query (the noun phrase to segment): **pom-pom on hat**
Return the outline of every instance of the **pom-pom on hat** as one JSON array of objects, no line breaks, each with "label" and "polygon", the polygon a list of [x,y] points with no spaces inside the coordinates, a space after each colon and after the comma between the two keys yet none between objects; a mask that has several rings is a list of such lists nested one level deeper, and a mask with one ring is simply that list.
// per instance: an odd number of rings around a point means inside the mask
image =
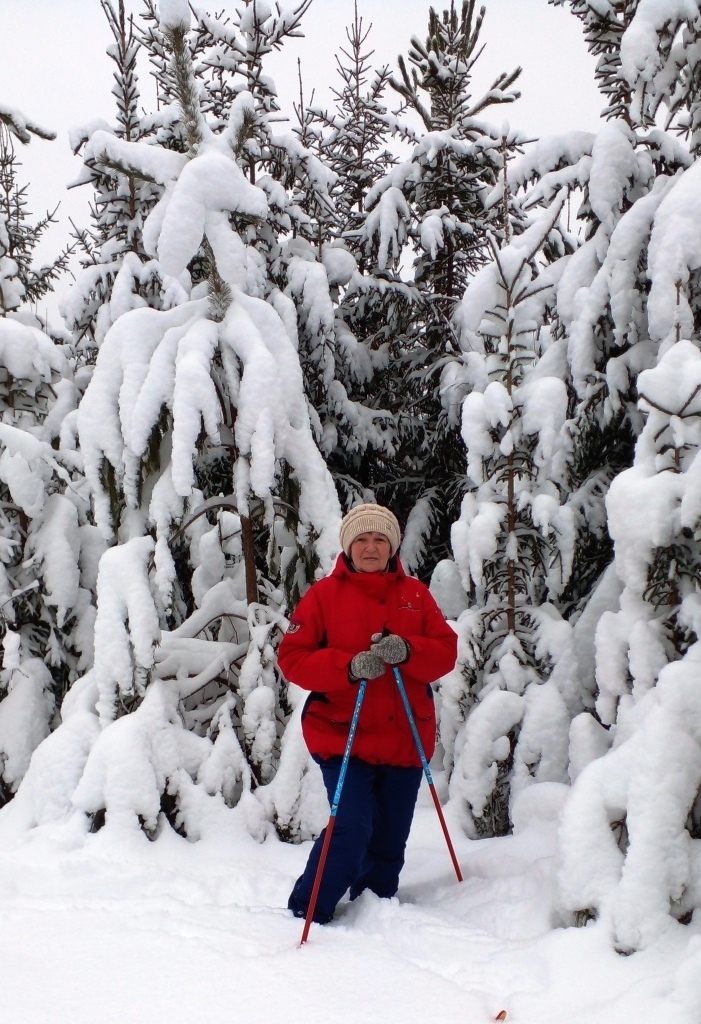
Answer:
[{"label": "pom-pom on hat", "polygon": [[397,519],[389,509],[376,504],[361,504],[350,510],[342,520],[340,530],[340,543],[345,554],[349,557],[352,543],[360,534],[373,532],[380,533],[389,538],[390,546],[390,556],[395,555],[399,547],[401,539],[401,531]]}]

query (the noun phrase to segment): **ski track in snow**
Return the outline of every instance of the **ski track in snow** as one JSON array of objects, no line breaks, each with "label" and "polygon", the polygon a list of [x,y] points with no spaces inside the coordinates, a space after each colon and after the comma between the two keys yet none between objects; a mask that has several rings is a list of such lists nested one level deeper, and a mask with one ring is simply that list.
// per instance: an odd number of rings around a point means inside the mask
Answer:
[{"label": "ski track in snow", "polygon": [[470,842],[453,822],[450,827],[465,876],[463,884],[456,882],[428,793],[423,793],[408,851],[399,899],[382,901],[367,893],[353,904],[343,903],[331,925],[312,928],[307,945],[298,947],[303,923],[284,909],[289,888],[304,863],[309,846],[289,847],[270,839],[260,846],[241,832],[224,836],[220,830],[194,845],[166,832],[152,845],[139,836],[109,835],[109,830],[76,842],[44,836],[0,851],[0,927],[5,941],[0,1019],[8,1024],[208,1024],[285,1020],[286,1024],[404,1024],[412,1022],[483,1024],[505,1009],[510,1024],[699,1024],[701,1001],[701,938],[698,928],[677,928],[653,950],[623,959],[610,949],[603,925],[571,930],[554,927],[551,919],[553,831],[541,826],[508,839]]}]

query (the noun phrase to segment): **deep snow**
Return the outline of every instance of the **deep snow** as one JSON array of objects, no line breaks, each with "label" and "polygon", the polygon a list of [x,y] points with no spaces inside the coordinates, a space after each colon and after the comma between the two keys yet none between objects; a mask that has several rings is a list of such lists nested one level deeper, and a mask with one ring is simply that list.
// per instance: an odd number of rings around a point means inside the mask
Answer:
[{"label": "deep snow", "polygon": [[701,937],[698,924],[674,926],[665,939],[646,951],[622,958],[612,950],[603,923],[580,929],[554,927],[551,913],[558,786],[543,785],[544,801],[528,795],[530,823],[509,838],[471,841],[464,836],[448,805],[447,818],[465,877],[461,885],[455,878],[429,793],[424,782],[398,899],[383,901],[367,893],[354,904],[343,904],[331,926],[313,926],[307,945],[299,947],[302,924],[284,909],[288,891],[305,860],[309,845],[287,846],[270,837],[261,845],[251,839],[237,813],[223,810],[204,839],[191,844],[166,829],[154,843],[121,827],[88,836],[74,826],[36,830],[31,837],[13,837],[11,804],[2,814],[3,842],[0,852],[0,920],[4,938],[0,1020],[9,1024],[230,1024],[237,1021],[284,1021],[288,1024],[393,1024],[492,1021],[504,1010],[509,1024],[695,1024],[701,1019]]}]

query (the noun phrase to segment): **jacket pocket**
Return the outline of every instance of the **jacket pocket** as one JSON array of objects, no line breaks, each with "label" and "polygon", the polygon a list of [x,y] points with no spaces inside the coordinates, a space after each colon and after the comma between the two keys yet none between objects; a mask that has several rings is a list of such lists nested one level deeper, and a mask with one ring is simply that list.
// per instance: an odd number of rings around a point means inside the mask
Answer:
[{"label": "jacket pocket", "polygon": [[301,720],[303,723],[311,708],[316,704],[328,704],[329,702],[325,694],[313,690],[307,697],[302,711]]},{"label": "jacket pocket", "polygon": [[429,721],[435,717],[434,698],[433,690],[430,684],[424,685],[417,685],[410,690],[407,687],[407,695],[415,718],[424,722]]},{"label": "jacket pocket", "polygon": [[329,699],[325,694],[314,692],[307,699],[302,715],[302,723],[310,725],[315,729],[328,734],[347,736],[349,731],[352,718],[352,708],[346,708]]}]

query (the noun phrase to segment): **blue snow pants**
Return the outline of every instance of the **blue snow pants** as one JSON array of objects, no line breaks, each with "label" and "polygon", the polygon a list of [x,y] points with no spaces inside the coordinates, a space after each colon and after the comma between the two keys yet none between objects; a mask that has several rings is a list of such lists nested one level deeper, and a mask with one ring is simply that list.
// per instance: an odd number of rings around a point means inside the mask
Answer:
[{"label": "blue snow pants", "polygon": [[[422,775],[422,768],[372,764],[350,757],[339,803],[313,919],[323,924],[331,920],[337,904],[349,888],[352,900],[367,888],[382,898],[395,896]],[[314,844],[304,871],[293,887],[287,906],[298,918],[306,916],[325,834],[325,829]],[[330,805],[334,799],[342,762],[341,756],[325,760],[315,759],[320,766]]]}]

